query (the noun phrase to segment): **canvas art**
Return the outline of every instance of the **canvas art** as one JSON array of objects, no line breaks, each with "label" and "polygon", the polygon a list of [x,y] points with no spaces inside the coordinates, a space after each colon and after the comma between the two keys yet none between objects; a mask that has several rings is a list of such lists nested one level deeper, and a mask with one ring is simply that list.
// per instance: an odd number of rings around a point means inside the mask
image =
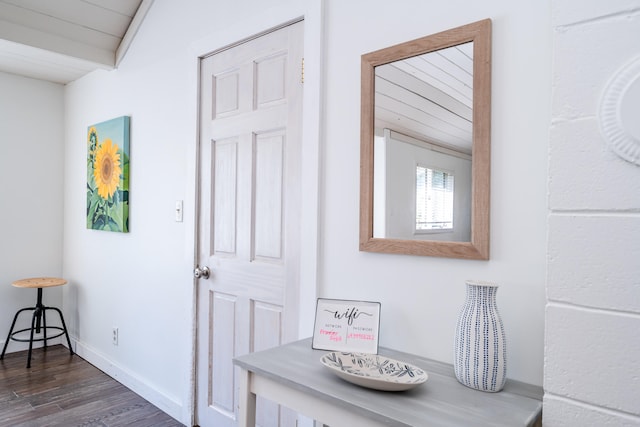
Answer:
[{"label": "canvas art", "polygon": [[92,229],[119,232],[129,232],[129,139],[130,117],[123,116],[117,118],[89,126],[87,134],[87,228]]}]

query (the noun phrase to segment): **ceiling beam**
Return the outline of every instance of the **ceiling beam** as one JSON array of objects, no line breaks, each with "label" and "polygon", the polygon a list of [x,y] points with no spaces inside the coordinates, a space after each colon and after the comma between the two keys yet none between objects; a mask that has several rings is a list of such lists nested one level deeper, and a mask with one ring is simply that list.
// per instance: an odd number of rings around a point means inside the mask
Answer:
[{"label": "ceiling beam", "polygon": [[115,66],[117,67],[125,56],[139,29],[144,19],[154,0],[142,0],[142,1],[135,14],[122,40],[115,53]]},{"label": "ceiling beam", "polygon": [[100,48],[92,46],[50,33],[48,33],[12,22],[0,19],[0,39],[6,40],[32,47],[64,55],[94,63],[100,68],[109,69],[113,69],[115,65],[115,57],[114,52],[108,49]]}]

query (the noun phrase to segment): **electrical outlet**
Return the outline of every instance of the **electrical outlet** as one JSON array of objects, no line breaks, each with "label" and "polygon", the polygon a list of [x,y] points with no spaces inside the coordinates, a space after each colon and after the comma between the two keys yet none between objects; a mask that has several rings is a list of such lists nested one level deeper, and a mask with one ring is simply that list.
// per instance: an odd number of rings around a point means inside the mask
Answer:
[{"label": "electrical outlet", "polygon": [[115,326],[112,330],[112,341],[113,345],[117,346],[118,344],[118,328],[116,327]]}]

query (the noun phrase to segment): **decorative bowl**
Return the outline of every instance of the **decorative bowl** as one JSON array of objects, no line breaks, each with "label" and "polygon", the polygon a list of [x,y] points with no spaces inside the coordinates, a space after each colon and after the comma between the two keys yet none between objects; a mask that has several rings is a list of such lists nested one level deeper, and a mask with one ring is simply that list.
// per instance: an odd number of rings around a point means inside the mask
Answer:
[{"label": "decorative bowl", "polygon": [[386,391],[399,391],[411,389],[425,382],[428,378],[428,374],[421,369],[407,363],[376,354],[330,352],[321,357],[320,362],[339,377],[354,384],[367,388]]}]

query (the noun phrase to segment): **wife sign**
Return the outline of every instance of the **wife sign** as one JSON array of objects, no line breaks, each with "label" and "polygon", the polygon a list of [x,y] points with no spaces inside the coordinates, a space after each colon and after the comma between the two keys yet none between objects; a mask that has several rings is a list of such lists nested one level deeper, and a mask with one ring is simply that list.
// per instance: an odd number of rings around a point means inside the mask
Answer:
[{"label": "wife sign", "polygon": [[378,348],[378,342],[380,307],[380,302],[369,302],[318,298],[317,303],[312,349],[316,349],[347,352],[355,352],[377,354]]}]

